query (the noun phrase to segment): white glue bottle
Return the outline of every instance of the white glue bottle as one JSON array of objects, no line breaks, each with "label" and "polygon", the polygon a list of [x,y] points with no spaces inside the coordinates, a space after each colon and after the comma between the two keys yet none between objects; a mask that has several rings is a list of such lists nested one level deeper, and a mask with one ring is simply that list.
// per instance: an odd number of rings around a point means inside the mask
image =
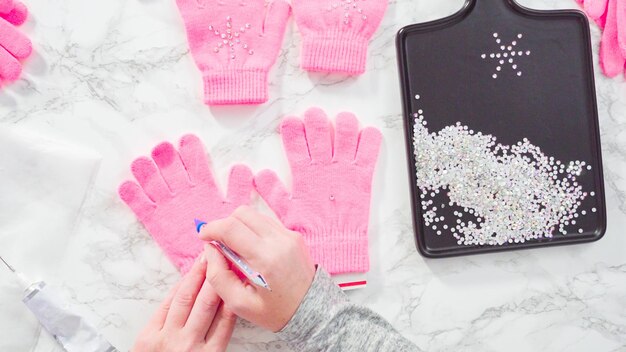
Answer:
[{"label": "white glue bottle", "polygon": [[99,334],[93,326],[86,322],[84,318],[69,309],[69,305],[64,303],[54,291],[42,281],[34,281],[30,280],[22,273],[18,272],[1,257],[1,261],[14,273],[24,289],[23,303],[29,308],[42,325],[67,352],[118,352],[118,350],[114,347]]}]

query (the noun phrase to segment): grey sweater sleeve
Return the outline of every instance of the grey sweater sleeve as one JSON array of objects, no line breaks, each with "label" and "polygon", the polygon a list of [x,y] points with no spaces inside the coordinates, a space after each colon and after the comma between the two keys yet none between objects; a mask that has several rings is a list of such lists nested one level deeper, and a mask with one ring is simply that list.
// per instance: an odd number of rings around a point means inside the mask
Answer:
[{"label": "grey sweater sleeve", "polygon": [[420,351],[417,347],[403,337],[383,318],[369,309],[352,304],[324,270],[318,267],[313,283],[293,317],[282,330],[278,332],[278,336],[287,343],[294,351],[305,352],[332,351],[337,352],[396,351]]}]

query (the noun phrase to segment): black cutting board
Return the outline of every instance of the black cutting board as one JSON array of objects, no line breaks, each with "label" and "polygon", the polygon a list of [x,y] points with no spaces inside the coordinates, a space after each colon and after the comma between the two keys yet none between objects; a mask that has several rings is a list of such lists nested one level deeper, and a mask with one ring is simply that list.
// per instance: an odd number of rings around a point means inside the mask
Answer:
[{"label": "black cutting board", "polygon": [[[588,21],[582,12],[574,10],[542,11],[528,9],[511,0],[468,0],[462,9],[452,16],[432,22],[411,25],[401,29],[396,37],[402,93],[415,234],[417,247],[422,254],[429,257],[440,257],[553,245],[587,242],[601,239],[606,229],[606,215],[596,97]],[[485,134],[496,136],[500,144],[511,145],[527,138],[547,155],[563,161],[585,160],[591,167],[577,178],[584,190],[596,195],[583,200],[580,209],[587,209],[588,214],[580,218],[577,225],[565,227],[567,234],[555,233],[553,237],[501,245],[460,245],[450,232],[443,231],[438,233],[424,222],[420,190],[417,186],[413,140],[414,114],[421,110],[431,133],[459,122]],[[454,219],[454,207],[447,207],[446,219]],[[447,200],[444,191],[435,197],[444,204]]]}]

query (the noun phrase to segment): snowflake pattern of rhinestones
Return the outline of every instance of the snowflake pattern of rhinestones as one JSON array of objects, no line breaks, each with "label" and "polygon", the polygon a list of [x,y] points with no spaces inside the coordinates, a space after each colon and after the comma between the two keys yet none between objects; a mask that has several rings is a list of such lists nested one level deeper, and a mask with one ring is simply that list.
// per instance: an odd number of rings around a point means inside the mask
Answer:
[{"label": "snowflake pattern of rhinestones", "polygon": [[221,31],[212,25],[208,27],[218,39],[218,41],[213,50],[215,53],[219,53],[223,50],[227,50],[229,59],[236,59],[236,47],[239,47],[249,55],[253,55],[254,51],[244,42],[241,39],[242,34],[251,28],[251,24],[246,23],[238,29],[234,28],[232,18],[231,16],[226,16],[226,28]]},{"label": "snowflake pattern of rhinestones", "polygon": [[517,77],[522,76],[522,71],[518,67],[516,60],[518,60],[524,56],[529,56],[532,52],[529,50],[520,50],[518,47],[518,41],[524,37],[522,33],[517,34],[516,39],[512,40],[509,44],[505,45],[500,37],[499,33],[492,33],[499,50],[497,50],[488,54],[484,53],[480,55],[483,60],[490,59],[494,60],[496,64],[495,71],[492,75],[492,79],[497,79],[504,67],[508,65]]},{"label": "snowflake pattern of rhinestones", "polygon": [[[585,192],[577,179],[583,172],[591,171],[592,167],[583,161],[562,162],[544,153],[526,138],[513,145],[504,145],[496,142],[496,137],[473,130],[459,122],[436,133],[429,132],[423,110],[419,109],[414,115],[414,151],[417,186],[419,190],[424,225],[439,235],[452,233],[459,245],[502,245],[508,243],[519,243],[544,237],[551,238],[556,232],[565,235],[573,232],[584,233],[584,229],[576,223],[589,213],[580,209],[586,197],[595,197],[595,192]],[[445,208],[448,217],[441,215]],[[598,212],[596,208],[591,208],[592,213]],[[415,99],[419,100],[420,96],[415,94]]]},{"label": "snowflake pattern of rhinestones", "polygon": [[339,11],[343,11],[342,16],[342,22],[346,25],[350,24],[351,21],[354,16],[360,16],[363,21],[367,20],[367,15],[365,15],[363,9],[358,5],[366,0],[333,0],[330,4],[327,9],[328,12]]}]

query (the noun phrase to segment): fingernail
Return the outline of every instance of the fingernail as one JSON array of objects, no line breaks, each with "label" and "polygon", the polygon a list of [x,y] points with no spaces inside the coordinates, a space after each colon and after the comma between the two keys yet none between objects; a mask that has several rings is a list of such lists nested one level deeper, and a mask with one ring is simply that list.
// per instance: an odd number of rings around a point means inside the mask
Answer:
[{"label": "fingernail", "polygon": [[195,223],[197,233],[200,233],[201,229],[205,224],[206,226],[206,222],[196,219],[194,219],[194,225]]},{"label": "fingernail", "polygon": [[206,263],[207,261],[207,259],[204,252],[202,253],[201,253],[198,259],[199,259],[199,263],[202,264]]}]

